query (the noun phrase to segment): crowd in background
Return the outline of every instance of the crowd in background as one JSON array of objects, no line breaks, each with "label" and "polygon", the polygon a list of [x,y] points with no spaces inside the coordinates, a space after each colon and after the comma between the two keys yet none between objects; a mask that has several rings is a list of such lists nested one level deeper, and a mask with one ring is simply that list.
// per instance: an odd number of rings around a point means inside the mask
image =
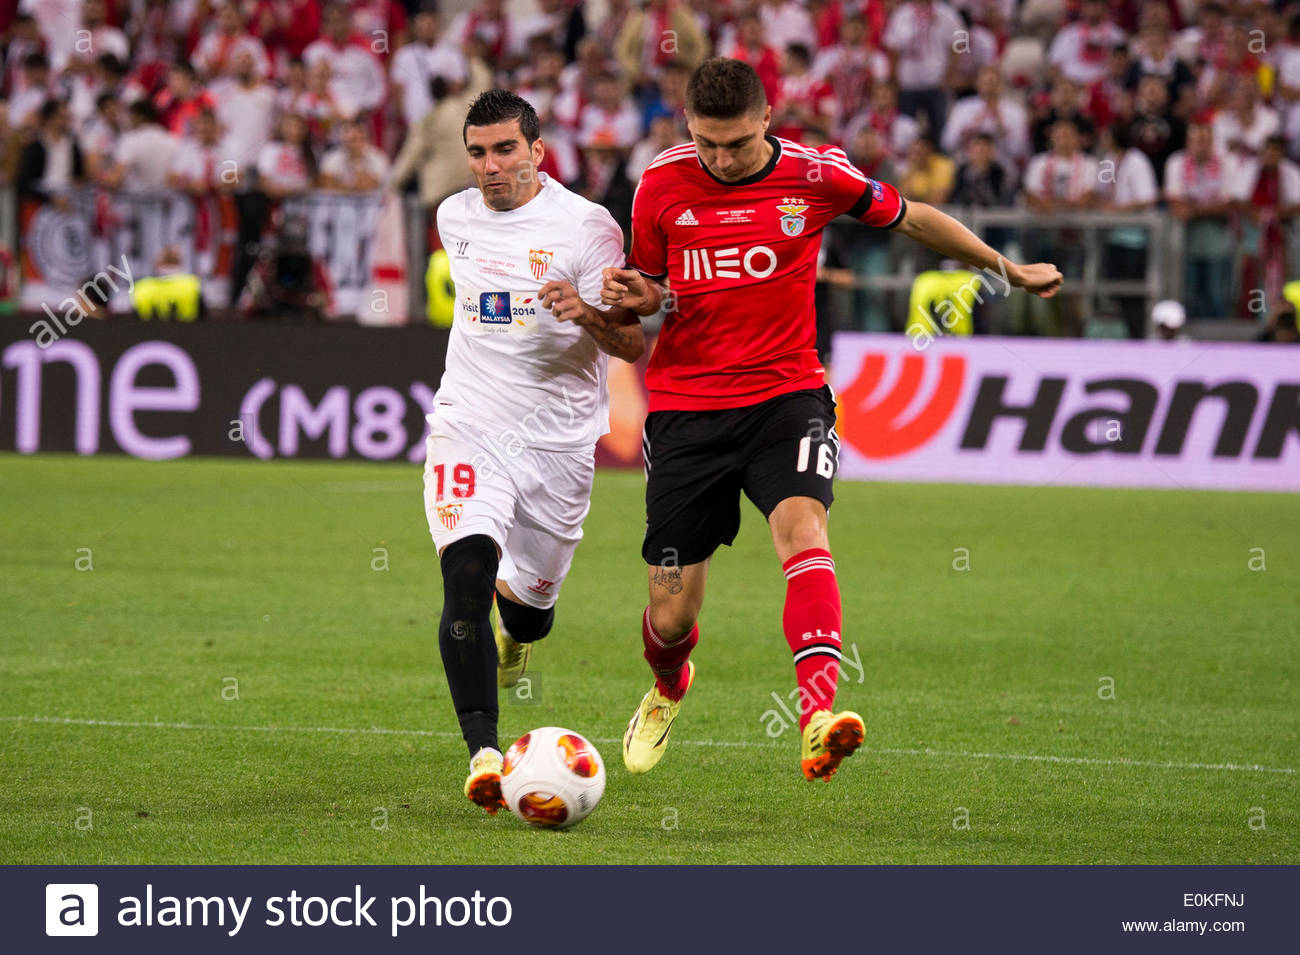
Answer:
[{"label": "crowd in background", "polygon": [[[698,0],[481,2],[441,13],[430,3],[384,0],[21,0],[0,10],[4,44],[0,132],[0,174],[23,198],[57,203],[69,187],[91,184],[130,192],[177,188],[198,195],[229,193],[239,205],[242,240],[255,241],[278,200],[310,190],[415,189],[427,209],[468,183],[460,141],[465,108],[476,92],[495,84],[515,89],[537,107],[547,148],[544,171],[607,207],[626,227],[638,175],[658,152],[686,138],[682,105],[689,71],[708,54],[736,56],[755,66],[769,95],[775,134],[806,143],[839,145],[869,175],[893,182],[912,200],[970,206],[1024,205],[1043,216],[1075,210],[1141,211],[1160,207],[1186,223],[1187,301],[1208,317],[1239,313],[1231,288],[1279,287],[1287,276],[1287,225],[1300,208],[1300,4],[1242,0]],[[1121,278],[1144,266],[1144,233],[1115,229],[1107,239],[1108,269]],[[1064,229],[1029,250],[1057,256],[1068,277],[1078,276],[1078,245]],[[877,252],[858,248],[859,266]]]}]

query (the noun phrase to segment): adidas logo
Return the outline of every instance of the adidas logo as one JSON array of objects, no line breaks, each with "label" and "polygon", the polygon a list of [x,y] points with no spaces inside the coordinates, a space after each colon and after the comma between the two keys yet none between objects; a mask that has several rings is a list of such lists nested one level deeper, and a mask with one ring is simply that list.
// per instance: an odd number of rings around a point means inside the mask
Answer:
[{"label": "adidas logo", "polygon": [[681,226],[694,226],[700,224],[689,208],[675,220],[675,224]]}]

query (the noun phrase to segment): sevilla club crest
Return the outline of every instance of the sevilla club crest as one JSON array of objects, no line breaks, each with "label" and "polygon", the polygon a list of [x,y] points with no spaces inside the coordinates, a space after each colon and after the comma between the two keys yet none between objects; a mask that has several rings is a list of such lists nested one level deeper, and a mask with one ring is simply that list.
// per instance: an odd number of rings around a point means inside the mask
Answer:
[{"label": "sevilla club crest", "polygon": [[530,248],[528,257],[531,270],[535,278],[539,280],[544,276],[555,254],[551,251]]},{"label": "sevilla club crest", "polygon": [[454,530],[461,516],[463,507],[462,503],[451,503],[437,506],[437,515],[440,522],[448,531]]}]

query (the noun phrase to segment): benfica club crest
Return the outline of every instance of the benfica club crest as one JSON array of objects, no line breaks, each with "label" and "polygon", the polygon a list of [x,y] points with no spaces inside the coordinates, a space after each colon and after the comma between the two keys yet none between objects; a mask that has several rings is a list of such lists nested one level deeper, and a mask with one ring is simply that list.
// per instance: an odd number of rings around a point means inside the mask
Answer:
[{"label": "benfica club crest", "polygon": [[542,278],[552,261],[554,253],[550,251],[535,249],[530,249],[528,258],[531,270],[535,278],[539,280]]},{"label": "benfica club crest", "polygon": [[448,531],[454,530],[461,516],[463,505],[460,503],[450,503],[437,506],[437,513],[439,520]]},{"label": "benfica club crest", "polygon": [[784,234],[792,237],[801,234],[807,222],[803,215],[810,206],[797,198],[784,198],[782,203],[775,208],[783,214],[779,220]]}]

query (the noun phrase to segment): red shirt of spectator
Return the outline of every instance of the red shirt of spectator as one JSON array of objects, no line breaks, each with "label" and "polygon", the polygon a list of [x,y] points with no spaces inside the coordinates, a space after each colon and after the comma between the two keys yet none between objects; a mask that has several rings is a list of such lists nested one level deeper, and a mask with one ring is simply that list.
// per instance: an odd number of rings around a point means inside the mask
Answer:
[{"label": "red shirt of spectator", "polygon": [[837,104],[835,93],[829,83],[812,75],[809,51],[795,43],[786,48],[784,74],[780,81],[777,100],[772,104],[776,136],[802,143],[805,130],[812,128],[828,135],[836,120]]},{"label": "red shirt of spectator", "polygon": [[775,49],[767,44],[761,20],[756,14],[748,13],[739,18],[737,26],[737,40],[735,46],[727,55],[749,64],[757,72],[769,103],[777,102],[779,94],[781,67],[780,56]]},{"label": "red shirt of spectator", "polygon": [[322,12],[320,0],[258,0],[250,19],[249,31],[262,40],[278,66],[282,59],[301,59],[304,49],[320,35]]}]

